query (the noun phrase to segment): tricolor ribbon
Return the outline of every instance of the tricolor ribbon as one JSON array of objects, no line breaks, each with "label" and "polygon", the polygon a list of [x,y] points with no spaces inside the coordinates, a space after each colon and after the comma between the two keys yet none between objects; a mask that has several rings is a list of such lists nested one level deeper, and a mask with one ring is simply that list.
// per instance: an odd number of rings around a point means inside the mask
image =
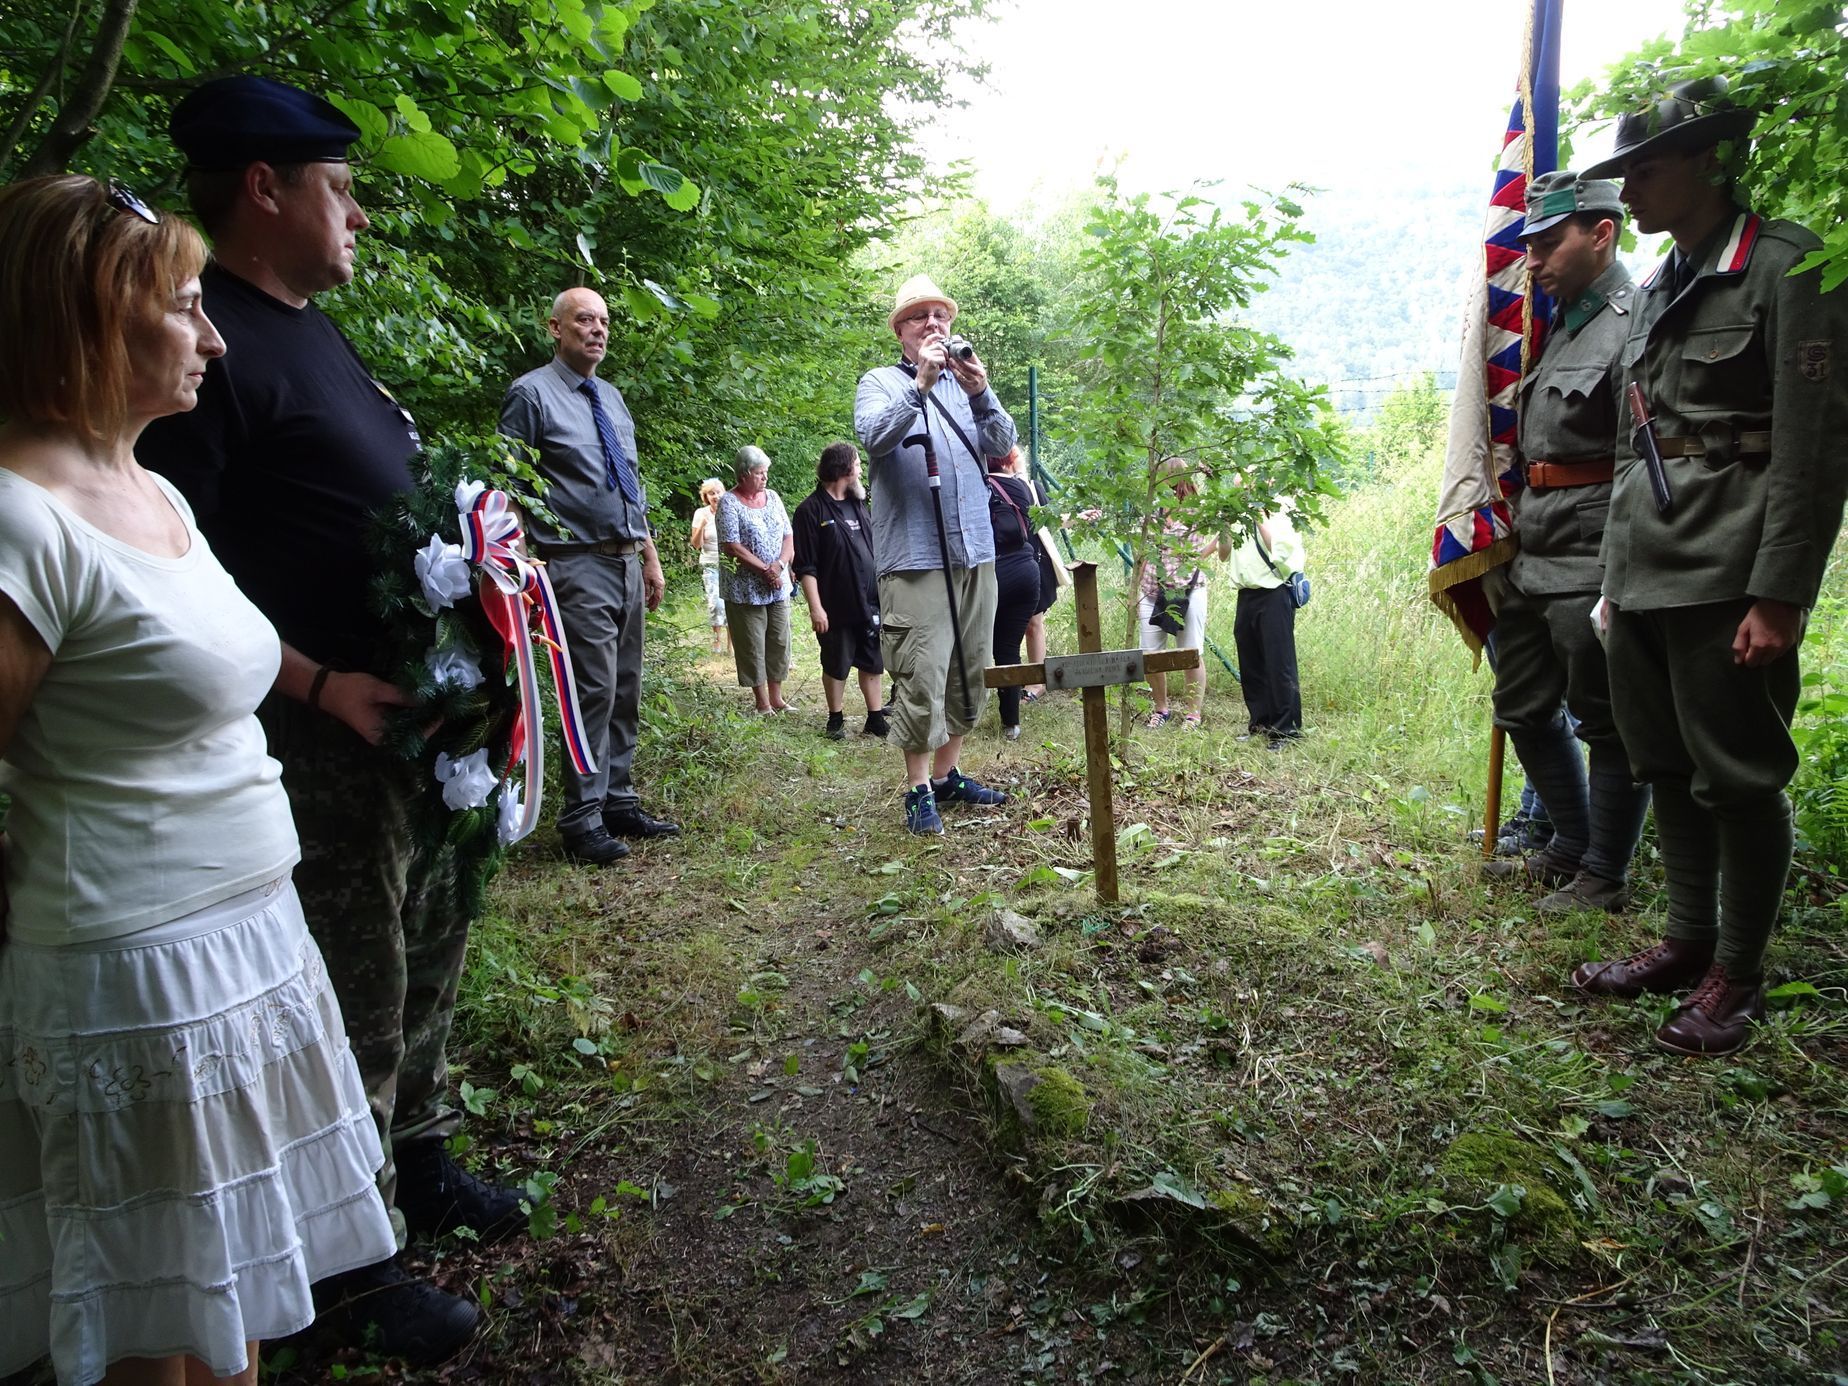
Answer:
[{"label": "tricolor ribbon", "polygon": [[518,668],[520,700],[507,772],[523,762],[526,767],[525,794],[516,814],[503,814],[500,837],[508,844],[528,835],[537,824],[543,781],[543,735],[530,608],[538,614],[541,642],[547,646],[559,708],[565,749],[575,770],[583,776],[596,770],[584,730],[564,631],[556,598],[543,564],[530,559],[517,547],[522,535],[517,513],[505,494],[474,481],[464,481],[456,487],[455,498],[461,525],[463,559],[487,575],[480,592],[484,609]]}]

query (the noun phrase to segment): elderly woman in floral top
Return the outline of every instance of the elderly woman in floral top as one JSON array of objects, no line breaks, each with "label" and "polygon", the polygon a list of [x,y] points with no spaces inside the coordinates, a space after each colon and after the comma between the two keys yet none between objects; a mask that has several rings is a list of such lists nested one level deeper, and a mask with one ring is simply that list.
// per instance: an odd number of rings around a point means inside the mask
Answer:
[{"label": "elderly woman in floral top", "polygon": [[766,485],[770,461],[761,448],[746,445],[736,453],[734,488],[719,498],[717,523],[720,549],[726,558],[725,603],[739,686],[752,688],[756,712],[767,713],[787,710],[781,687],[790,666],[789,573],[794,547],[792,523],[780,497]]}]

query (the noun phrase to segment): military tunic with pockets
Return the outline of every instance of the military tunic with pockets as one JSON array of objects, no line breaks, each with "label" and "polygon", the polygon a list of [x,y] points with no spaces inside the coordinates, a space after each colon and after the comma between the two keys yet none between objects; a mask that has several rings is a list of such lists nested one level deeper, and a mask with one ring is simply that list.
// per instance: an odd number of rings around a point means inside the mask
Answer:
[{"label": "military tunic with pockets", "polygon": [[1848,295],[1820,293],[1819,272],[1789,273],[1820,242],[1802,227],[1737,211],[1687,258],[1694,277],[1677,291],[1674,263],[1666,263],[1639,294],[1623,356],[1626,379],[1642,386],[1665,453],[1673,506],[1659,514],[1641,460],[1620,457],[1604,544],[1606,597],[1613,603],[1609,656],[1617,721],[1636,776],[1653,784],[1670,885],[1669,936],[1718,937],[1719,959],[1736,979],[1758,975],[1790,860],[1790,809],[1783,792],[1799,762],[1789,731],[1800,684],[1797,651],[1756,669],[1734,663],[1731,647],[1740,623],[1758,598],[1813,606],[1841,520],[1848,483],[1848,381],[1834,357],[1848,338]]},{"label": "military tunic with pockets", "polygon": [[[1580,724],[1579,737],[1591,743],[1615,740],[1604,655],[1588,618],[1602,579],[1600,549],[1613,486],[1608,481],[1568,487],[1524,488],[1511,501],[1519,543],[1496,624],[1496,724],[1513,731],[1542,731],[1553,726],[1563,697]],[[1612,461],[1621,396],[1621,352],[1628,333],[1635,287],[1628,270],[1613,262],[1573,301],[1563,305],[1541,358],[1523,380],[1520,393],[1519,449],[1522,462],[1585,464]]]}]

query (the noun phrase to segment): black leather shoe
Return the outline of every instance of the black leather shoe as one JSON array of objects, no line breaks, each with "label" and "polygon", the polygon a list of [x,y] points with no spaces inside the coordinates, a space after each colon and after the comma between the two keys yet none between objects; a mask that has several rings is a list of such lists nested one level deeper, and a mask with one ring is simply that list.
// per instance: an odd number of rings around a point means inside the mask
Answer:
[{"label": "black leather shoe", "polygon": [[471,1339],[480,1321],[480,1311],[472,1301],[443,1291],[429,1281],[409,1275],[394,1258],[323,1280],[312,1288],[318,1316],[313,1331],[334,1336],[348,1346],[367,1347],[387,1357],[398,1358],[415,1367],[433,1367],[454,1357]]},{"label": "black leather shoe", "polygon": [[565,856],[575,862],[596,865],[608,864],[626,857],[630,852],[629,847],[609,834],[602,826],[598,825],[585,832],[563,835],[563,848]]},{"label": "black leather shoe", "polygon": [[606,809],[603,814],[603,825],[609,833],[621,837],[646,839],[680,835],[681,829],[677,823],[652,816],[635,805],[618,809]]},{"label": "black leather shoe", "polygon": [[398,1177],[396,1203],[410,1232],[431,1238],[464,1226],[472,1230],[484,1246],[506,1238],[524,1224],[519,1195],[513,1190],[481,1180],[457,1164],[437,1138],[412,1142],[392,1151]]}]

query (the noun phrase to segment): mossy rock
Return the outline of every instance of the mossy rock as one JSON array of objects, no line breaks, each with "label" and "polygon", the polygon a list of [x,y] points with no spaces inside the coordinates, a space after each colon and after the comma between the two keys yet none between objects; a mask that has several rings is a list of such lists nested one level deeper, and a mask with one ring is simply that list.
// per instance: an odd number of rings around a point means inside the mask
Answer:
[{"label": "mossy rock", "polygon": [[1070,1137],[1080,1133],[1091,1115],[1092,1103],[1084,1087],[1065,1068],[1049,1065],[1036,1070],[1039,1081],[1031,1089],[1028,1095],[1038,1129],[1049,1136]]},{"label": "mossy rock", "polygon": [[1283,1259],[1292,1253],[1295,1228],[1290,1219],[1266,1200],[1247,1188],[1236,1185],[1211,1191],[1206,1197],[1210,1207],[1221,1216],[1238,1239],[1273,1260]]},{"label": "mossy rock", "polygon": [[1447,1181],[1462,1186],[1464,1196],[1477,1203],[1489,1197],[1499,1185],[1518,1186],[1525,1192],[1520,1207],[1508,1221],[1509,1228],[1539,1257],[1559,1265],[1571,1259],[1578,1245],[1581,1229],[1570,1205],[1551,1183],[1559,1168],[1555,1159],[1539,1147],[1504,1131],[1479,1131],[1460,1136],[1445,1151],[1438,1163],[1438,1171]]},{"label": "mossy rock", "polygon": [[1157,1173],[1146,1186],[1115,1196],[1109,1204],[1112,1214],[1129,1226],[1153,1223],[1169,1238],[1197,1240],[1223,1253],[1241,1250],[1263,1264],[1286,1260],[1294,1250],[1295,1227],[1290,1217],[1254,1191],[1238,1184],[1202,1193],[1170,1173]]},{"label": "mossy rock", "polygon": [[1010,1059],[989,1058],[983,1065],[984,1085],[992,1105],[1001,1118],[1003,1138],[1022,1151],[1034,1140],[1068,1138],[1079,1135],[1089,1118],[1093,1103],[1082,1085],[1067,1070],[1028,1054]]}]

